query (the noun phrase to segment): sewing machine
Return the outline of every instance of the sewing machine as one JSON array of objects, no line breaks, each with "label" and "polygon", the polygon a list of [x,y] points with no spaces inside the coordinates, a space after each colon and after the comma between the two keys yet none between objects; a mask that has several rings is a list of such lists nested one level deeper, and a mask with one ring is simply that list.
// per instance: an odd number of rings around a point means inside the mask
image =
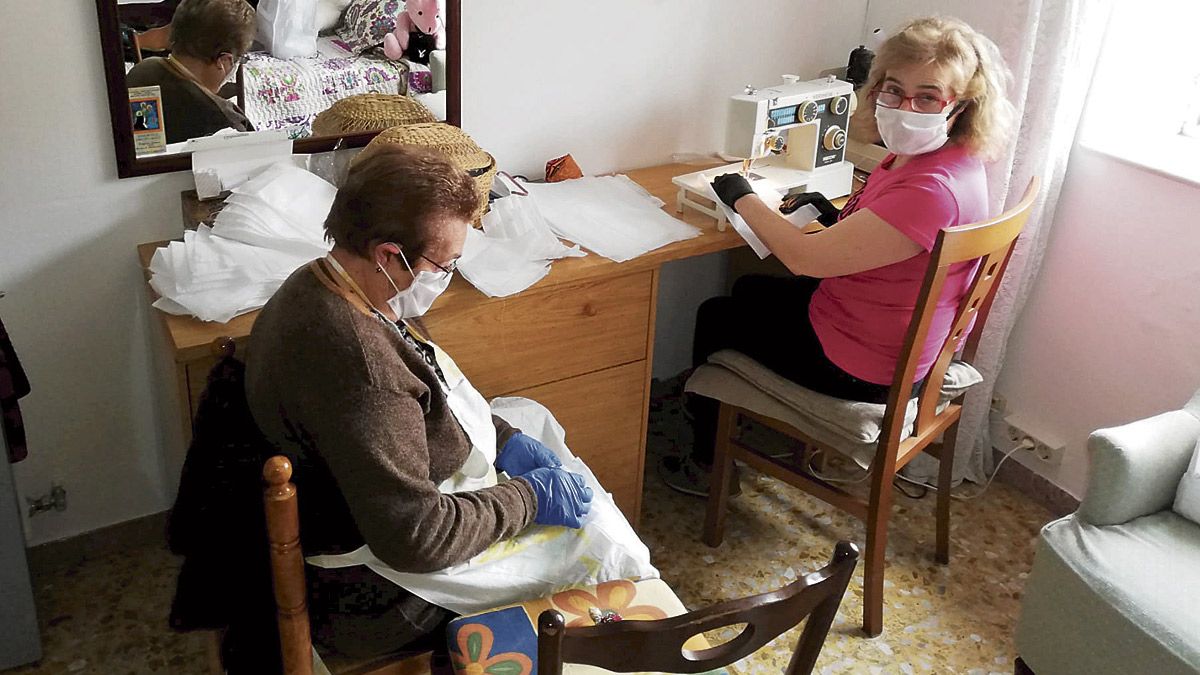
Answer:
[{"label": "sewing machine", "polygon": [[772,206],[789,194],[801,192],[820,192],[829,200],[850,194],[854,167],[845,157],[848,123],[855,104],[852,84],[830,77],[801,82],[796,75],[783,75],[783,84],[760,89],[748,86],[743,94],[733,96],[730,101],[726,133],[726,149],[722,156],[743,158],[742,162],[675,177],[672,182],[678,187],[677,212],[689,207],[716,218],[718,230],[724,231],[727,221],[720,209],[710,205],[715,197],[709,186],[713,177],[727,173],[744,173],[760,196]]}]

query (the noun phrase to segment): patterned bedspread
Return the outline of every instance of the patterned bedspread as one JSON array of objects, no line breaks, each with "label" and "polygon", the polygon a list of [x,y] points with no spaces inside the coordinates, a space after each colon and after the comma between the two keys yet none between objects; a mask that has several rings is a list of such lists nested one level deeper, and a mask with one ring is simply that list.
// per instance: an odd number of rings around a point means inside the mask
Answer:
[{"label": "patterned bedspread", "polygon": [[318,38],[318,53],[311,56],[283,60],[262,52],[248,53],[243,66],[244,110],[256,130],[284,129],[293,138],[310,137],[312,123],[316,116],[335,102],[350,95],[365,93],[404,93],[407,68],[405,64],[369,55],[355,56],[338,47],[327,37]]}]

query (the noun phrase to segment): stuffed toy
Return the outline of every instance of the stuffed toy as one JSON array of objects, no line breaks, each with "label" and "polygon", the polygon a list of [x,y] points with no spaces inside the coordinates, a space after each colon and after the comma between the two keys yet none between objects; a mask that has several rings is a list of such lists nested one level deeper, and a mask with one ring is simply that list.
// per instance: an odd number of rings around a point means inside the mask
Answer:
[{"label": "stuffed toy", "polygon": [[317,4],[315,16],[315,21],[318,32],[325,32],[334,28],[338,25],[342,14],[348,6],[352,0],[317,0]]},{"label": "stuffed toy", "polygon": [[408,0],[404,11],[397,17],[395,30],[384,37],[384,51],[387,57],[393,60],[398,60],[406,56],[410,62],[428,65],[430,60],[430,52],[435,49],[444,49],[446,45],[446,38],[441,19],[438,0]]}]

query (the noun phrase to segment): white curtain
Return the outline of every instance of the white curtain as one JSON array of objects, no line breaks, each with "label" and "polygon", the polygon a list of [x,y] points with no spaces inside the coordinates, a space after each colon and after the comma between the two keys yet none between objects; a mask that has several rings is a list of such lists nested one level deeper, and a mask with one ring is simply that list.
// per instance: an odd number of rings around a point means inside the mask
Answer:
[{"label": "white curtain", "polygon": [[1024,232],[1019,239],[984,330],[975,363],[986,379],[968,395],[959,433],[955,463],[955,479],[985,480],[992,467],[992,444],[988,430],[990,405],[997,376],[1003,365],[1007,342],[1018,315],[1035,284],[1076,133],[1111,10],[1112,0],[1013,0],[1009,23],[997,32],[977,25],[997,43],[1013,72],[1014,80],[1010,96],[1017,110],[1018,123],[1015,142],[1008,155],[989,167],[989,186],[994,213],[1019,201],[1032,175],[1041,177],[1042,188]]}]

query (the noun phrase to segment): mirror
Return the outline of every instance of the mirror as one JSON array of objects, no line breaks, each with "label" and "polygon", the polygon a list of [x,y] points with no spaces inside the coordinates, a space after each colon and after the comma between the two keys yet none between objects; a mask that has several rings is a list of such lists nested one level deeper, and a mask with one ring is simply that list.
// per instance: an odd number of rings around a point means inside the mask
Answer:
[{"label": "mirror", "polygon": [[395,124],[439,120],[460,124],[460,0],[96,0],[118,171],[120,178],[191,169],[189,139],[250,130],[274,130],[293,139],[294,153],[314,153],[364,145],[380,131]]}]

